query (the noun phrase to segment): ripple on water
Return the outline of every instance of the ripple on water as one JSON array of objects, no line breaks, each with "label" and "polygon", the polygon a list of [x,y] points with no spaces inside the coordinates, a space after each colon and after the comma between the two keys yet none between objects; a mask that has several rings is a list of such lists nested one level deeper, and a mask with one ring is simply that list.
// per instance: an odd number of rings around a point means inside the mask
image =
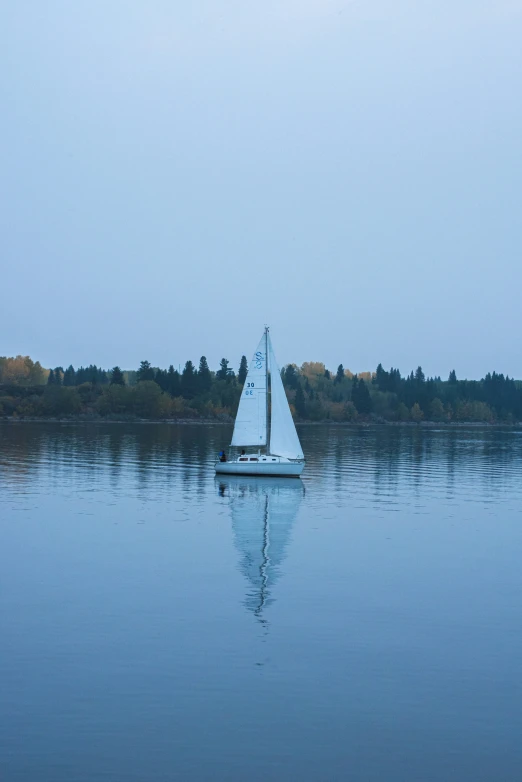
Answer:
[{"label": "ripple on water", "polygon": [[286,780],[416,780],[454,782],[519,779],[522,766],[522,633],[520,621],[522,526],[522,439],[520,430],[377,427],[301,426],[300,434],[308,461],[302,480],[217,479],[212,468],[216,452],[231,439],[229,426],[0,424],[0,613],[2,617],[0,752],[5,780],[50,779],[54,782],[169,779]]}]

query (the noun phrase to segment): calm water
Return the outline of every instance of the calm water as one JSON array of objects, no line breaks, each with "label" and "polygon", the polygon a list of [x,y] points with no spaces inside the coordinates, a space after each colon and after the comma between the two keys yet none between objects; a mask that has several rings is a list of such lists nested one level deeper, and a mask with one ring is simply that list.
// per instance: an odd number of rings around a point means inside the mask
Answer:
[{"label": "calm water", "polygon": [[509,782],[522,780],[522,431],[306,427],[300,432],[309,463],[303,480],[214,479],[213,456],[231,437],[223,426],[0,424],[0,777],[3,782],[166,782],[171,780],[413,782]]}]

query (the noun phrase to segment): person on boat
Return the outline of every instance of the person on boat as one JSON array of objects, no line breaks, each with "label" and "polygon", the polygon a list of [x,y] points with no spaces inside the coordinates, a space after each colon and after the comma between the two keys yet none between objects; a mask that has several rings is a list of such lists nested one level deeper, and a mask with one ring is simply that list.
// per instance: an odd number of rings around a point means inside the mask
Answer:
[{"label": "person on boat", "polygon": [[219,454],[219,461],[222,462],[226,462],[227,460],[226,453],[223,449]]},{"label": "person on boat", "polygon": [[243,450],[242,448],[240,456],[242,457],[245,456],[246,453],[244,448]]}]

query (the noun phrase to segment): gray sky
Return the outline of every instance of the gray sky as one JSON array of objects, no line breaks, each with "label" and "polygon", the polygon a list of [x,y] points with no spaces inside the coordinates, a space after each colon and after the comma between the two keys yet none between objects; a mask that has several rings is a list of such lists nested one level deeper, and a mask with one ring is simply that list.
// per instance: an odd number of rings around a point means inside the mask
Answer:
[{"label": "gray sky", "polygon": [[143,357],[162,367],[206,354],[213,368],[224,355],[237,365],[242,352],[250,356],[267,321],[279,362],[321,360],[334,369],[340,361],[355,372],[393,364],[405,372],[421,363],[428,374],[478,377],[493,368],[522,378],[520,299],[522,292],[522,0],[319,0],[209,1],[17,0],[0,4],[0,355],[27,353],[47,366],[88,363],[134,368]]}]

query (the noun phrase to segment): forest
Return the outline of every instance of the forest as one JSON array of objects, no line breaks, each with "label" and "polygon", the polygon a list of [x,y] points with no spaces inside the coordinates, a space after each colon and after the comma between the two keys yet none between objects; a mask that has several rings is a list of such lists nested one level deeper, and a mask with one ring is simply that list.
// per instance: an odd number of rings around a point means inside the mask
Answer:
[{"label": "forest", "polygon": [[[172,364],[167,369],[154,367],[145,359],[136,370],[103,369],[95,365],[47,369],[27,356],[0,357],[0,417],[14,419],[52,418],[83,420],[100,419],[122,420],[153,419],[231,421],[235,415],[248,369],[247,358],[242,356],[236,371],[224,357],[216,371],[210,369],[204,355],[196,366],[190,359],[179,372]],[[292,413],[296,421],[362,422],[412,422],[508,424],[522,422],[522,383],[495,371],[478,380],[459,380],[454,369],[444,381],[439,377],[426,377],[421,367],[403,376],[396,367],[385,370],[380,363],[374,372],[353,373],[341,364],[332,372],[322,362],[306,362],[299,366],[290,363],[280,371]]]}]

